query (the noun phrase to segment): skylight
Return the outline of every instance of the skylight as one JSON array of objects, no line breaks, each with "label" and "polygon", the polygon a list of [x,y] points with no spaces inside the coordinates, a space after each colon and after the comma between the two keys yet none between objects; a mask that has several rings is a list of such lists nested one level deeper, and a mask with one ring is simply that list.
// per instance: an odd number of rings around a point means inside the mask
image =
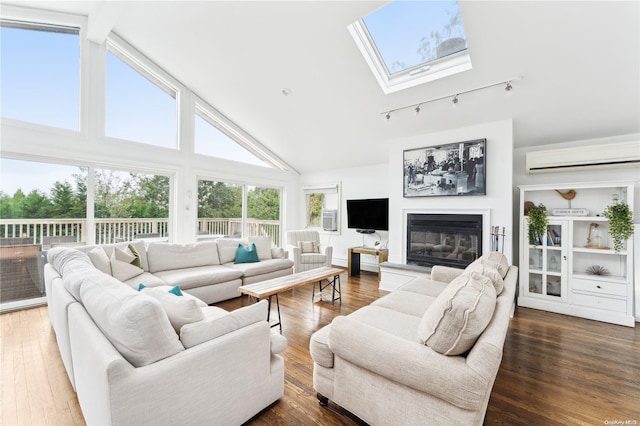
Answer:
[{"label": "skylight", "polygon": [[467,49],[465,33],[459,9],[458,1],[395,1],[373,12],[349,26],[349,30],[385,93],[390,93],[460,72],[471,69],[470,57]]}]

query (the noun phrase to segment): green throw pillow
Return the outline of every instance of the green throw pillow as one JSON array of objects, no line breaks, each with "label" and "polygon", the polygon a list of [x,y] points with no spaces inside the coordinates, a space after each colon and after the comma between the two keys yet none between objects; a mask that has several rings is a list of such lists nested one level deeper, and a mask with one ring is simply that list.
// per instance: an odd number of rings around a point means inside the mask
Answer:
[{"label": "green throw pillow", "polygon": [[259,258],[258,256],[256,247],[253,242],[248,249],[243,244],[239,244],[236,254],[236,256],[234,264],[259,262]]}]

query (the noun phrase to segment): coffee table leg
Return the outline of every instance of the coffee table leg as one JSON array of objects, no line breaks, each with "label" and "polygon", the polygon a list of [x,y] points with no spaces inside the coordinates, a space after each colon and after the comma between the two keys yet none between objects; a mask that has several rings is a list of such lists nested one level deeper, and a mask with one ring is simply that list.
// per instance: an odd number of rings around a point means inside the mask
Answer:
[{"label": "coffee table leg", "polygon": [[268,306],[267,321],[270,325],[272,328],[276,326],[279,326],[280,332],[281,335],[282,333],[281,316],[280,311],[279,300],[277,292],[275,295],[276,303],[278,318],[278,322],[273,324],[271,324],[270,320],[271,304],[272,296],[268,296]]}]

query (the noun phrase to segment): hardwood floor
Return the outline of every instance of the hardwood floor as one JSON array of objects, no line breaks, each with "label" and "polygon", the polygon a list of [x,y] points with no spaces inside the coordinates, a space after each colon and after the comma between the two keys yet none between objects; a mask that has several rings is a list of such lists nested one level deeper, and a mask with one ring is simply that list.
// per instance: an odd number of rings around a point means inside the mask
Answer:
[{"label": "hardwood floor", "polygon": [[[486,425],[611,424],[616,421],[640,425],[640,329],[618,326],[524,308],[517,308],[507,336],[502,364],[494,385],[485,420]],[[1,373],[1,405],[0,425],[83,425],[84,421],[75,395],[67,378],[48,319],[45,307],[0,315]],[[307,349],[312,332],[331,322],[335,316],[347,314],[385,294],[377,289],[377,274],[363,272],[360,277],[343,277],[343,304],[333,306],[326,302],[311,303],[311,286],[298,288],[280,295],[284,334],[290,342],[285,354],[285,396],[249,421],[250,425],[294,424],[299,425],[359,425],[361,421],[331,402],[327,408],[319,407],[312,385],[312,362]],[[231,310],[250,303],[245,296],[216,305]]]}]

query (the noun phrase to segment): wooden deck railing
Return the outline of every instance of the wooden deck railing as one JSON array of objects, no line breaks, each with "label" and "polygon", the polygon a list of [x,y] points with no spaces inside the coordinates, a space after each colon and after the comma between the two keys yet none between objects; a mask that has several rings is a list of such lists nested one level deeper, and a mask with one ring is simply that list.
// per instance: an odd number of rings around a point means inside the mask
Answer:
[{"label": "wooden deck railing", "polygon": [[[0,219],[0,238],[28,238],[35,244],[42,244],[49,237],[74,237],[75,242],[87,242],[88,230],[86,219],[72,218],[68,219]],[[161,237],[168,237],[168,218],[151,218],[147,219],[135,218],[109,218],[107,219],[95,219],[95,244],[107,244],[119,241],[127,241],[135,239],[137,234],[157,234]],[[207,235],[224,236],[240,236],[242,232],[242,218],[199,218],[197,232],[199,236]],[[280,247],[280,221],[247,219],[247,224],[246,236],[271,236],[274,246]]]}]

